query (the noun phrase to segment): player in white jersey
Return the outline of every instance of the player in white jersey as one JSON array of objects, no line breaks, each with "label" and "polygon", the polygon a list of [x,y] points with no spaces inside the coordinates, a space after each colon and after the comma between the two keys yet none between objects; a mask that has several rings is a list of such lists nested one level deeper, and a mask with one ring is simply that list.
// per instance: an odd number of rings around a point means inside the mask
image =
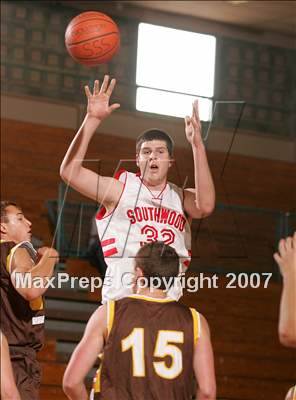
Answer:
[{"label": "player in white jersey", "polygon": [[[195,188],[187,188],[183,190],[172,184],[167,182],[168,171],[173,162],[173,142],[169,135],[157,129],[146,131],[136,141],[136,163],[140,170],[139,175],[126,172],[116,178],[100,176],[82,165],[90,141],[101,122],[121,105],[117,104],[109,105],[109,100],[115,86],[115,78],[109,83],[109,77],[105,76],[101,88],[96,80],[94,84],[93,93],[85,86],[86,95],[88,99],[87,114],[68,150],[61,165],[60,173],[63,180],[84,195],[100,203],[103,207],[98,214],[97,219],[98,230],[106,262],[108,266],[102,294],[103,300],[120,298],[131,293],[131,275],[134,269],[133,260],[141,244],[157,240],[161,240],[175,248],[182,260],[181,273],[188,266],[190,258],[190,219],[207,217],[213,211],[215,203],[215,190],[208,163],[205,148],[202,140],[197,101],[193,105],[192,117],[185,117],[185,135],[192,148],[194,164]],[[169,295],[177,300],[181,294],[180,288],[176,288],[175,292],[171,290]]]},{"label": "player in white jersey", "polygon": [[[130,294],[133,279],[134,260],[135,254],[143,244],[160,240],[174,247],[181,259],[180,272],[184,272],[188,266],[190,259],[191,237],[189,223],[184,213],[183,204],[183,190],[171,183],[167,183],[162,192],[155,194],[145,185],[140,175],[122,171],[118,178],[124,182],[123,192],[117,205],[113,211],[106,216],[106,211],[103,207],[98,213],[96,221],[103,251],[108,267],[106,282],[103,288],[103,299],[107,298],[118,299]],[[168,292],[173,299],[178,299],[181,292],[177,285]]]}]

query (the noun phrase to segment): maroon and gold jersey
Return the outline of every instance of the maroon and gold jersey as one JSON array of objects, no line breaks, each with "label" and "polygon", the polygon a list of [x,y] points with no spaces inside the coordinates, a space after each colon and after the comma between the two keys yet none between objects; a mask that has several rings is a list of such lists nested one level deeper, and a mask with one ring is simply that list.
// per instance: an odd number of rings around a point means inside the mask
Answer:
[{"label": "maroon and gold jersey", "polygon": [[36,261],[36,252],[30,242],[23,242],[16,244],[13,242],[1,242],[1,281],[0,285],[1,295],[1,330],[5,335],[10,346],[29,347],[35,350],[40,349],[44,341],[44,317],[43,302],[41,297],[32,301],[25,300],[17,291],[14,287],[11,280],[11,261],[15,251],[19,248],[26,248],[33,261]]},{"label": "maroon and gold jersey", "polygon": [[170,299],[158,299],[137,295],[133,295],[115,302],[108,301],[108,338],[104,351],[102,363],[95,380],[95,388],[96,398],[103,400],[148,400],[153,399],[188,400],[192,398],[193,376],[193,360],[194,348],[199,336],[199,315],[197,311]]}]

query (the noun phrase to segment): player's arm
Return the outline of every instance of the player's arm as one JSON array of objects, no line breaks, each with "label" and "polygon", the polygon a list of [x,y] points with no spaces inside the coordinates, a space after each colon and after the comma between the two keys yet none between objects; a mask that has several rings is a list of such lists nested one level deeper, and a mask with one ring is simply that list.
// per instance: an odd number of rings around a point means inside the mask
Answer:
[{"label": "player's arm", "polygon": [[[55,264],[57,263],[59,255],[55,249],[43,247],[37,251],[40,257],[36,265],[25,248],[17,248],[9,260],[8,269],[11,275],[11,282],[18,293],[28,301],[31,301],[43,295],[47,289],[46,284],[46,279],[51,277],[53,273]],[[29,283],[36,281],[36,277],[41,283],[41,278],[44,283],[42,287],[35,287]],[[22,284],[26,282],[26,275],[28,280],[29,285]],[[35,286],[42,286],[36,284]]]},{"label": "player's arm", "polygon": [[290,389],[287,394],[285,398],[285,400],[295,400],[296,392],[296,386],[295,386],[291,388]]},{"label": "player's arm", "polygon": [[109,86],[109,77],[106,75],[100,88],[97,79],[94,84],[93,93],[91,93],[89,87],[85,85],[85,90],[88,101],[87,109],[87,113],[83,122],[72,142],[64,158],[60,168],[60,174],[62,179],[73,188],[84,195],[102,204],[107,208],[111,208],[118,202],[123,186],[120,182],[110,177],[104,177],[86,168],[82,164],[84,159],[90,142],[96,130],[103,120],[110,115],[112,111],[120,107],[119,103],[109,106],[109,100],[116,83],[115,79],[112,79]]},{"label": "player's arm", "polygon": [[191,189],[185,189],[184,207],[188,215],[192,218],[205,218],[213,212],[215,205],[215,189],[207,158],[205,147],[201,135],[201,126],[198,109],[198,104],[197,100],[193,104],[193,109],[191,118],[188,116],[185,117],[185,131],[187,139],[192,146],[194,165],[195,188]]},{"label": "player's arm", "polygon": [[214,364],[214,358],[210,335],[210,332],[208,324],[205,318],[200,314],[200,335],[198,340],[195,346],[193,364],[194,372],[198,385],[196,396],[196,400],[216,400],[216,384]]},{"label": "player's arm", "polygon": [[274,254],[274,259],[278,264],[283,277],[283,286],[280,305],[279,326],[279,335],[280,341],[283,345],[288,346],[296,347],[296,231],[292,237],[288,237],[279,241],[278,252]]},{"label": "player's arm", "polygon": [[95,363],[98,356],[103,351],[104,341],[107,336],[107,308],[105,304],[96,310],[91,317],[86,327],[84,335],[82,339],[74,351],[65,372],[63,380],[63,389],[69,400],[87,400],[88,398],[87,392],[84,381],[88,373]]},{"label": "player's arm", "polygon": [[5,336],[4,336],[0,330],[1,352],[1,398],[5,400],[21,400],[19,393],[16,386],[14,378],[11,364],[8,344]]}]

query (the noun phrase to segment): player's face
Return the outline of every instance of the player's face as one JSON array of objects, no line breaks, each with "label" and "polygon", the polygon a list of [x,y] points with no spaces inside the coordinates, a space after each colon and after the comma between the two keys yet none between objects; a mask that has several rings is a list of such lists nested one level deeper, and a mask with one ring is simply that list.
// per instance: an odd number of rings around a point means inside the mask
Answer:
[{"label": "player's face", "polygon": [[5,235],[7,239],[18,243],[22,241],[30,241],[32,236],[31,232],[31,228],[32,224],[28,219],[26,219],[22,211],[18,208],[12,205],[11,205],[6,208],[6,221],[1,223],[1,230]]},{"label": "player's face", "polygon": [[141,146],[140,150],[137,156],[137,164],[141,171],[141,175],[148,183],[155,184],[160,184],[166,181],[169,167],[171,166],[172,161],[169,154],[167,147],[166,142],[161,140],[153,140],[151,141],[143,142]]}]

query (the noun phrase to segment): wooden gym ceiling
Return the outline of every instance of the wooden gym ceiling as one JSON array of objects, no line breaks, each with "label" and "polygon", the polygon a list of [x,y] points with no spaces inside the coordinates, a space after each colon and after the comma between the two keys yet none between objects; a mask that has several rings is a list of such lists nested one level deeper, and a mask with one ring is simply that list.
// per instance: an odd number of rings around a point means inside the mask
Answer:
[{"label": "wooden gym ceiling", "polygon": [[81,10],[100,10],[107,13],[111,10],[116,15],[121,15],[134,17],[142,15],[144,10],[148,12],[169,13],[176,15],[199,18],[203,20],[233,25],[234,27],[241,28],[257,32],[278,32],[276,33],[292,36],[296,36],[296,1],[245,1],[241,0],[233,1],[200,1],[196,0],[188,1],[171,1],[127,0],[119,1],[107,0],[59,1],[54,1],[44,1],[44,3],[69,5]]},{"label": "wooden gym ceiling", "polygon": [[134,6],[161,11],[165,12],[192,16],[217,22],[230,24],[256,30],[271,31],[291,35],[296,35],[296,1],[150,1],[147,0],[143,1],[124,1],[118,3],[128,3]]}]

